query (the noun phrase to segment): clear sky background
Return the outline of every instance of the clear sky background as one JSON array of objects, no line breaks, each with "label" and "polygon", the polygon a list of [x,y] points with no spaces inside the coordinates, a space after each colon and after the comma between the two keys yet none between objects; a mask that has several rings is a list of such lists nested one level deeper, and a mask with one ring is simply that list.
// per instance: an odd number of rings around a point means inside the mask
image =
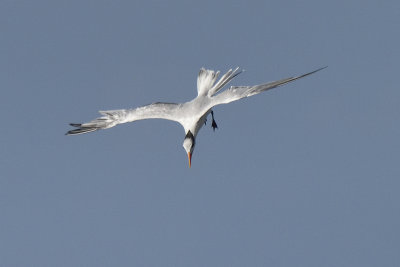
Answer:
[{"label": "clear sky background", "polygon": [[[0,266],[364,266],[400,266],[400,195],[399,136],[400,89],[398,84],[400,55],[400,4],[398,0],[366,1],[157,1],[50,1],[0,0],[0,110],[1,114],[0,155]],[[180,125],[170,121],[150,120],[123,125],[107,130],[79,136],[64,136],[70,122],[83,122],[98,117],[97,110],[131,108],[157,101],[184,102],[196,97],[196,78],[200,67],[223,70],[238,66],[247,70],[233,81],[231,85],[253,85],[304,73],[327,65],[327,69],[293,83],[248,99],[214,108],[219,129],[214,133],[209,124],[200,131],[190,170],[182,144],[184,132]]]}]

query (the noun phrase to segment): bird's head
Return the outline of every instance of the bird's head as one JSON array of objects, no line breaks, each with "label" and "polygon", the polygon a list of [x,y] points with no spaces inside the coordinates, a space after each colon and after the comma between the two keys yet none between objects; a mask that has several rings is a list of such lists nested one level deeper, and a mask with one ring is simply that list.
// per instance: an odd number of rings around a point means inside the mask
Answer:
[{"label": "bird's head", "polygon": [[195,138],[193,134],[192,134],[190,130],[189,130],[186,135],[183,144],[183,146],[188,156],[189,163],[189,167],[191,167],[191,157],[192,157],[195,145]]}]

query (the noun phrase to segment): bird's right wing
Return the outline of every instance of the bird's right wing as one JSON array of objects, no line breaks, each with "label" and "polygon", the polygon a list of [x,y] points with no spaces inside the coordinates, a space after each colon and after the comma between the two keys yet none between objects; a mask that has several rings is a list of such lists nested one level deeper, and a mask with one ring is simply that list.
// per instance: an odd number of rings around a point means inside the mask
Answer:
[{"label": "bird's right wing", "polygon": [[156,102],[152,104],[140,107],[133,109],[123,109],[117,110],[99,111],[103,116],[86,123],[71,123],[70,125],[77,128],[67,132],[66,135],[73,135],[86,133],[95,131],[97,130],[110,128],[119,124],[136,121],[136,120],[153,119],[165,119],[179,122],[179,110],[182,104]]},{"label": "bird's right wing", "polygon": [[314,71],[295,77],[291,77],[272,82],[264,84],[252,86],[232,86],[228,89],[218,94],[214,97],[214,101],[215,105],[228,103],[263,92],[264,91],[278,87],[286,84],[315,73],[325,68],[327,68],[323,67]]}]

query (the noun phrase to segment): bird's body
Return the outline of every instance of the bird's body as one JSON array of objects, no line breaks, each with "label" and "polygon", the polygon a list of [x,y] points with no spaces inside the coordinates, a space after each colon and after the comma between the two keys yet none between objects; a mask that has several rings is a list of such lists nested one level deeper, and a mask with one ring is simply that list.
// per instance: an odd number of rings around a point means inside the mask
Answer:
[{"label": "bird's body", "polygon": [[305,74],[300,76],[288,78],[269,83],[253,86],[233,86],[219,93],[221,89],[241,72],[238,67],[234,70],[230,70],[225,74],[216,82],[220,72],[216,72],[202,68],[199,73],[197,83],[198,96],[189,102],[181,103],[167,103],[159,102],[144,106],[132,109],[126,109],[103,111],[99,111],[103,116],[87,123],[79,124],[73,123],[69,124],[77,129],[70,130],[66,135],[73,135],[91,132],[97,130],[110,128],[119,124],[146,119],[165,119],[175,121],[182,125],[186,134],[183,145],[189,157],[189,166],[191,163],[191,157],[195,144],[196,137],[199,131],[206,121],[208,115],[212,113],[212,125],[213,129],[217,128],[212,110],[213,106],[229,103],[285,84],[317,72],[323,68]]}]

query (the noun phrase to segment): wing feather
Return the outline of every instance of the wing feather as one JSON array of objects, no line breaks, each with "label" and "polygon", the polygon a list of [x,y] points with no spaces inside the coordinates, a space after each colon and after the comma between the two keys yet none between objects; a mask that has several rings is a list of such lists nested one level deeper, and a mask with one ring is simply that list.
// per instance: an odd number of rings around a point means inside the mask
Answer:
[{"label": "wing feather", "polygon": [[66,135],[71,135],[80,134],[113,127],[119,124],[140,120],[149,119],[165,119],[174,121],[178,121],[179,117],[179,110],[182,104],[168,103],[159,102],[140,107],[133,109],[123,109],[115,110],[99,111],[103,116],[86,123],[80,124],[75,123],[71,123],[70,125],[77,128],[67,132]]},{"label": "wing feather", "polygon": [[308,76],[326,68],[327,67],[323,67],[308,73],[298,76],[286,78],[276,81],[264,84],[257,85],[253,86],[232,86],[228,89],[215,96],[214,99],[216,105],[229,103],[243,98],[255,95],[260,93],[286,84],[302,78]]}]

